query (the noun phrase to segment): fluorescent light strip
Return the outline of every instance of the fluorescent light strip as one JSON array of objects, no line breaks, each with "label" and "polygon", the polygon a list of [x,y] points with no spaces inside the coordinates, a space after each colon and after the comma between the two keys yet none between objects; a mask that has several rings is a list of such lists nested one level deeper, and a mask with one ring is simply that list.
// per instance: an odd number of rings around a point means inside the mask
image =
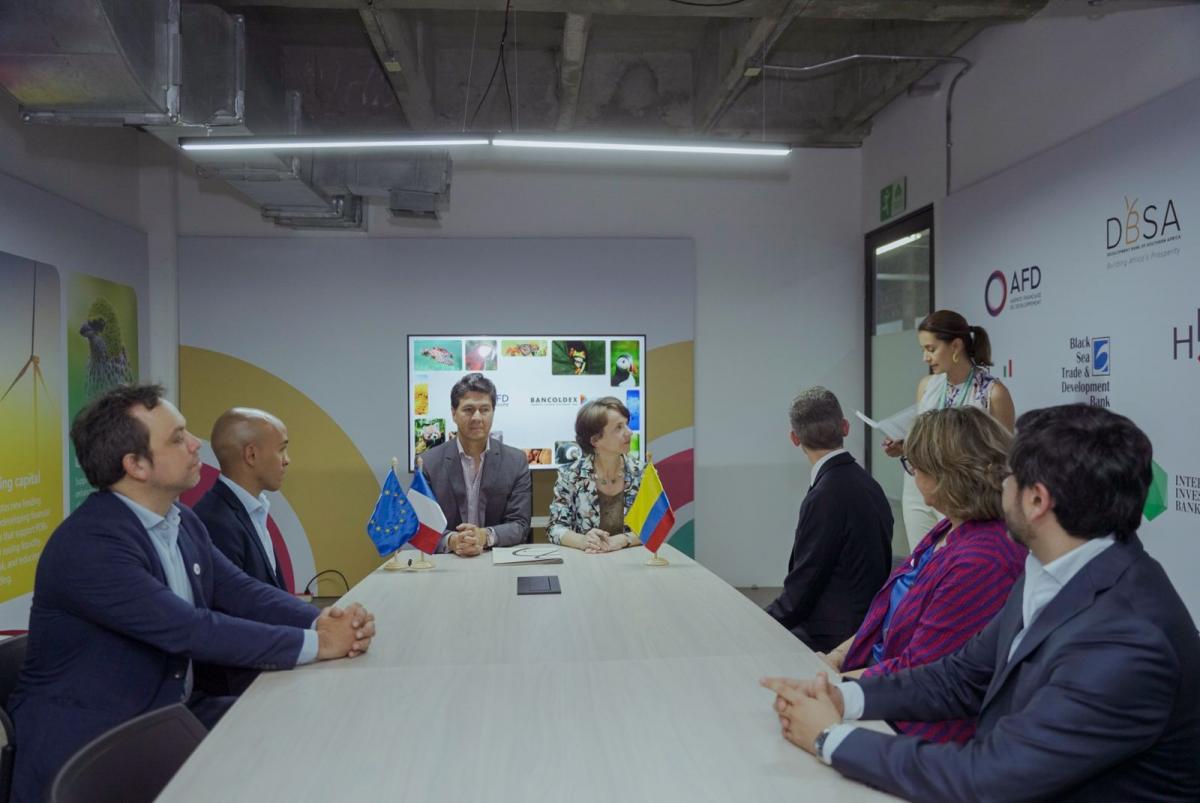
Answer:
[{"label": "fluorescent light strip", "polygon": [[326,140],[260,140],[249,137],[243,138],[227,137],[210,140],[192,138],[181,140],[180,147],[187,151],[271,151],[320,150],[394,149],[399,148],[440,148],[462,146],[480,146],[489,144],[487,137],[455,138],[366,139]]},{"label": "fluorescent light strip", "polygon": [[759,146],[708,144],[699,145],[638,142],[563,140],[532,138],[519,138],[493,137],[492,144],[499,147],[510,147],[534,149],[552,149],[665,153],[683,153],[725,155],[784,156],[790,154],[790,147],[779,145],[765,145]]},{"label": "fluorescent light strip", "polygon": [[888,243],[879,247],[875,251],[875,255],[881,255],[888,252],[909,244],[918,240],[923,236],[923,232],[918,232]]}]

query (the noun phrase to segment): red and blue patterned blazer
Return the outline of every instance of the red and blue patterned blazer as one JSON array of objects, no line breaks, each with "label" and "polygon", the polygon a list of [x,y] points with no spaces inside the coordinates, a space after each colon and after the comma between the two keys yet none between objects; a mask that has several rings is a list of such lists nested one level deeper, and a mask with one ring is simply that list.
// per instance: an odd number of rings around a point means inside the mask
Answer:
[{"label": "red and blue patterned blazer", "polygon": [[[944,518],[925,535],[907,562],[894,570],[875,596],[843,662],[843,671],[866,667],[864,677],[890,674],[906,668],[931,663],[959,649],[1001,610],[1016,579],[1022,574],[1027,551],[1008,537],[1003,520],[966,521],[952,532],[950,520]],[[884,658],[878,663],[868,666],[873,647],[879,640],[894,583],[944,537],[948,538],[946,546],[935,552],[898,605],[884,640]],[[975,732],[975,720],[932,722],[893,722],[900,732],[939,742],[967,742]]]}]

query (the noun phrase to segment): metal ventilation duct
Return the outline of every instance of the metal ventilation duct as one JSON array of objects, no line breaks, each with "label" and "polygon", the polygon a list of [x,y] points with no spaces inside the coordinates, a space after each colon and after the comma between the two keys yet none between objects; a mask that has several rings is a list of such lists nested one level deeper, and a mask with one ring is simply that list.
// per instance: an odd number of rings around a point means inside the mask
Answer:
[{"label": "metal ventilation duct", "polygon": [[162,124],[177,121],[179,112],[179,0],[8,0],[0,5],[0,81],[19,103],[26,121],[80,124]]},{"label": "metal ventilation duct", "polygon": [[[136,125],[175,148],[181,136],[203,135],[218,126],[222,135],[300,133],[299,93],[283,91],[261,59],[247,72],[247,42],[243,18],[212,5],[171,0],[1,0],[0,5],[0,83],[19,101],[24,121],[76,125]],[[281,157],[268,153],[243,156],[190,154],[201,176],[223,180],[261,208],[263,216],[281,225],[293,228],[365,229],[363,196],[387,198],[392,215],[435,220],[449,207],[450,157],[444,153],[391,157]]]}]

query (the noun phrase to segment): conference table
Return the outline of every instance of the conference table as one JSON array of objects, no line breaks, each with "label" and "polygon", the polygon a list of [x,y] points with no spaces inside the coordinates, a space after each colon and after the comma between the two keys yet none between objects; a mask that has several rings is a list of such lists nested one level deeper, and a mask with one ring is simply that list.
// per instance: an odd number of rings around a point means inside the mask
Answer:
[{"label": "conference table", "polygon": [[[164,789],[159,801],[310,801],[323,800],[504,801],[866,801],[895,799],[849,780],[782,739],[770,692],[757,685],[762,676],[811,677],[824,666],[810,650],[737,590],[669,545],[659,551],[671,564],[652,568],[642,547],[594,556],[563,547],[563,564],[496,566],[488,553],[471,559],[439,554],[434,569],[422,572],[375,571],[349,591],[340,604],[358,601],[376,614],[377,635],[367,655],[260,675]],[[558,575],[562,594],[517,596],[517,576]]]}]

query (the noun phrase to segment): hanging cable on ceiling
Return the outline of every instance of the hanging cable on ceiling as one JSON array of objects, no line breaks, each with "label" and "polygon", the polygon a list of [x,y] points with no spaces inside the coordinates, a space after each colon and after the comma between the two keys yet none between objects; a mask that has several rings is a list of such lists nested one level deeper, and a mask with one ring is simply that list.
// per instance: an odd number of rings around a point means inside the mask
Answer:
[{"label": "hanging cable on ceiling", "polygon": [[[473,128],[479,112],[489,96],[497,75],[504,64],[505,48],[509,30],[509,14],[513,0],[508,0],[505,7],[504,16],[504,24],[499,42],[497,58],[485,90],[470,118],[469,127]],[[509,93],[510,130],[512,127],[512,105],[511,94]],[[508,86],[507,71],[505,67],[504,81],[507,93]]]},{"label": "hanging cable on ceiling", "polygon": [[464,106],[462,128],[462,132],[466,131],[468,121],[469,99],[473,70],[473,66],[475,54],[479,11],[477,6],[475,9],[468,72],[464,96]]}]

